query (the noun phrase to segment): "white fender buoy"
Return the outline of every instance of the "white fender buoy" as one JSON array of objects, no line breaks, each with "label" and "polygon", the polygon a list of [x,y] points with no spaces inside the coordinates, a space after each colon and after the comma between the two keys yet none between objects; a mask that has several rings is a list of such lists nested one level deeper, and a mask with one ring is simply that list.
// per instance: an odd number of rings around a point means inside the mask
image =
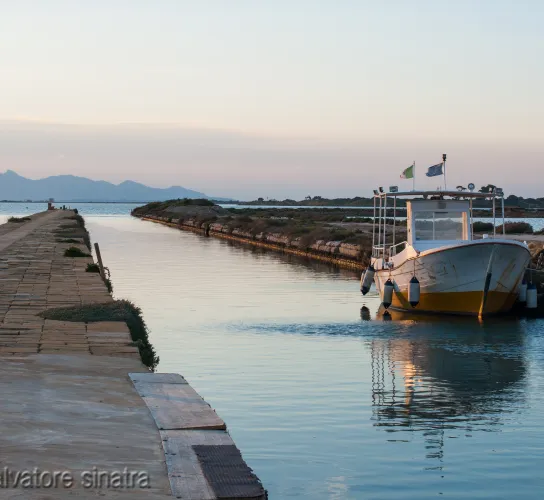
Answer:
[{"label": "white fender buoy", "polygon": [[408,292],[408,300],[413,309],[419,304],[420,298],[420,284],[418,279],[414,275],[409,283]]},{"label": "white fender buoy", "polygon": [[387,309],[392,304],[392,300],[394,288],[393,282],[389,279],[385,282],[383,290],[383,298],[382,302],[384,307]]},{"label": "white fender buoy", "polygon": [[375,271],[374,266],[370,265],[361,277],[361,291],[363,295],[366,295],[370,289],[371,286],[374,280]]},{"label": "white fender buoy", "polygon": [[526,301],[526,308],[529,309],[536,309],[537,307],[537,289],[535,284],[531,283],[530,282],[527,286]]},{"label": "white fender buoy", "polygon": [[525,280],[525,278],[523,278],[522,282],[519,288],[518,295],[518,301],[521,303],[525,303],[527,300],[527,284]]}]

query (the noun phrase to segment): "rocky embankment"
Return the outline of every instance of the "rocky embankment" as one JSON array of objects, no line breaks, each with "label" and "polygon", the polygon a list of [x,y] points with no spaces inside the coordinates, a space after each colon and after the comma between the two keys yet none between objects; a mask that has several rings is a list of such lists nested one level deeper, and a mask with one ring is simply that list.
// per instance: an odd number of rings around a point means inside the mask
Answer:
[{"label": "rocky embankment", "polygon": [[[209,236],[218,237],[328,262],[344,267],[355,269],[362,269],[367,266],[371,247],[371,233],[367,230],[355,230],[351,227],[346,229],[331,223],[300,217],[295,220],[282,217],[261,217],[235,216],[230,212],[215,205],[204,204],[206,200],[181,200],[174,204],[150,204],[136,209],[132,212],[133,216],[165,224]],[[192,203],[203,203],[199,207]]]}]

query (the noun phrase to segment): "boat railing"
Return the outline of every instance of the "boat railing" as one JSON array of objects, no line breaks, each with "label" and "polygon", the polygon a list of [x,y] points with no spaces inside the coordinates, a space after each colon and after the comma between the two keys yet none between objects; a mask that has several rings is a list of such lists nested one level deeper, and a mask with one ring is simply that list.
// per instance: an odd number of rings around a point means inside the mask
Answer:
[{"label": "boat railing", "polygon": [[401,242],[396,244],[389,247],[389,257],[392,257],[403,251],[406,247],[408,243],[407,241],[403,241]]},{"label": "boat railing", "polygon": [[372,248],[372,257],[375,258],[382,258],[384,257],[386,253],[386,249],[385,245],[374,245]]}]

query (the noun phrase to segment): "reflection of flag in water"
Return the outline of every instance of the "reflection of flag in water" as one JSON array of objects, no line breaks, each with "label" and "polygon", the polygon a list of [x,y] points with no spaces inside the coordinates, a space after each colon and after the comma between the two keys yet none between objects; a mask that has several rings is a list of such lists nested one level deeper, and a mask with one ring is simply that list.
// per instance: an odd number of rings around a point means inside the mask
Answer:
[{"label": "reflection of flag in water", "polygon": [[409,179],[414,177],[414,164],[403,171],[400,177],[400,178],[405,179]]},{"label": "reflection of flag in water", "polygon": [[443,175],[443,163],[440,163],[429,167],[426,176],[431,177],[436,176]]}]

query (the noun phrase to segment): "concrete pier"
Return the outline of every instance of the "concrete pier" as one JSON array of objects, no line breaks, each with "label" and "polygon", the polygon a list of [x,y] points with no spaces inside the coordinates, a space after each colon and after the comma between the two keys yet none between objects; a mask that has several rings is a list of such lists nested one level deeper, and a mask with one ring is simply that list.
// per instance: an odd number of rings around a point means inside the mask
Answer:
[{"label": "concrete pier", "polygon": [[0,389],[2,396],[0,411],[0,499],[126,498],[143,499],[183,498],[190,499],[265,498],[266,494],[261,484],[244,462],[227,432],[223,421],[179,374],[151,374],[141,361],[138,347],[133,344],[127,325],[123,322],[78,323],[43,319],[39,314],[46,309],[112,302],[112,298],[99,274],[85,271],[91,257],[65,258],[64,251],[72,245],[88,251],[83,243],[64,243],[57,231],[75,224],[73,211],[50,211],[32,216],[30,221],[0,225]]}]

